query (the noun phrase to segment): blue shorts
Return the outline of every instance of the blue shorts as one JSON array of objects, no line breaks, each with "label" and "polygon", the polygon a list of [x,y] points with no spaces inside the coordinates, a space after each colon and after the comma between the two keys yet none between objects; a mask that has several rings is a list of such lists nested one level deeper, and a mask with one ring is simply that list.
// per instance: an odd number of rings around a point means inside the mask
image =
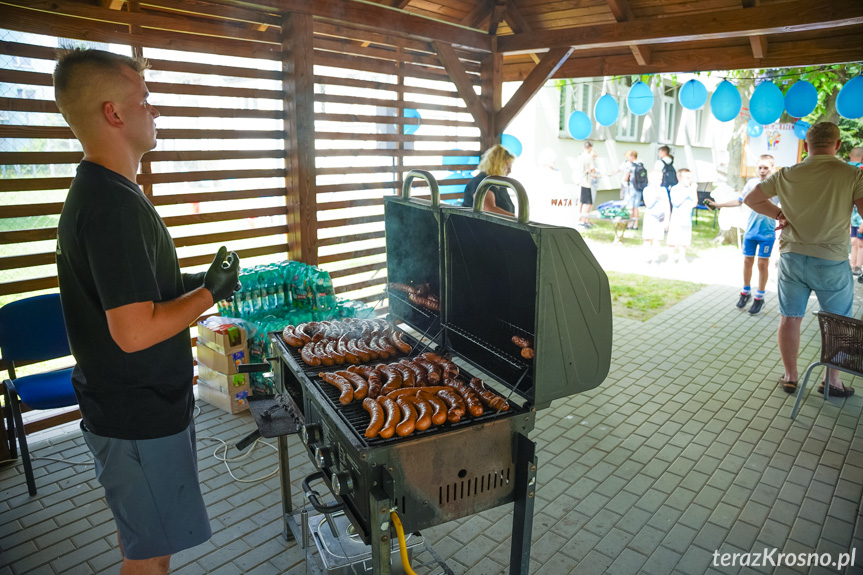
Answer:
[{"label": "blue shorts", "polygon": [[105,490],[105,496],[116,522],[125,557],[134,561],[170,555],[205,542],[212,534],[198,479],[194,421],[185,431],[167,437],[144,440],[127,440],[98,436],[81,427],[84,438],[94,457],[96,477]]},{"label": "blue shorts", "polygon": [[779,267],[778,289],[780,314],[786,317],[804,317],[808,300],[813,290],[816,294],[821,310],[844,316],[850,316],[852,309],[854,293],[853,278],[848,260],[836,261],[793,253],[783,253],[780,258]]},{"label": "blue shorts", "polygon": [[640,207],[643,203],[643,191],[637,191],[634,187],[630,187],[627,196],[626,200],[628,204],[631,208],[636,209]]},{"label": "blue shorts", "polygon": [[767,239],[755,237],[751,238],[744,238],[742,245],[742,252],[745,257],[769,258],[771,254],[775,242],[775,238]]}]

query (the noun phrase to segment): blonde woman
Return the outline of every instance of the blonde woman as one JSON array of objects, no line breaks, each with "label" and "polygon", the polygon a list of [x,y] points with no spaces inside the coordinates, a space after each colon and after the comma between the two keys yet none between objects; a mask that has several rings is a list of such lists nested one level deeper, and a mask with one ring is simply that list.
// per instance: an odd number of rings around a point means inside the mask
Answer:
[{"label": "blonde woman", "polygon": [[[509,176],[515,156],[498,143],[484,153],[478,167],[479,172],[465,187],[463,207],[472,207],[475,193],[482,180],[488,176]],[[486,195],[483,204],[483,211],[504,215],[514,216],[515,208],[506,189],[498,186],[492,186]]]}]

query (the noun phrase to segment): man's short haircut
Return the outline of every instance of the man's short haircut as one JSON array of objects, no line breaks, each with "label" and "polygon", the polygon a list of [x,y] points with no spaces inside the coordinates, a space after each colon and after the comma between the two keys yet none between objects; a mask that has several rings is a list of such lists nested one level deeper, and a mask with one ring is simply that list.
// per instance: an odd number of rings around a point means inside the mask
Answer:
[{"label": "man's short haircut", "polygon": [[149,68],[149,63],[144,58],[135,58],[96,49],[75,48],[58,50],[56,65],[53,76],[56,104],[68,122],[67,114],[80,98],[93,97],[90,93],[94,87],[98,88],[102,79],[110,79],[120,73],[124,65],[143,77],[144,71]]},{"label": "man's short haircut", "polygon": [[592,142],[590,140],[586,140],[584,143],[584,149],[587,150],[591,149],[593,146]]},{"label": "man's short haircut", "polygon": [[668,154],[670,155],[670,150],[669,146],[665,145],[659,147],[659,151],[663,151]]},{"label": "man's short haircut", "polygon": [[638,154],[636,150],[628,150],[626,153],[626,154],[631,156],[633,159],[637,159],[638,155]]},{"label": "man's short haircut", "polygon": [[830,148],[840,139],[840,132],[838,126],[831,122],[819,122],[812,126],[808,131],[806,135],[806,140],[809,146],[817,149]]}]

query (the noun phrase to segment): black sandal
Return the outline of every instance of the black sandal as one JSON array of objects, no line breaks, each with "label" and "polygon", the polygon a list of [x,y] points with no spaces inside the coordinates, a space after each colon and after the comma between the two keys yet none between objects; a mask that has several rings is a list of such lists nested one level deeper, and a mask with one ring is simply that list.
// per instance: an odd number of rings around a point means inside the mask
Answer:
[{"label": "black sandal", "polygon": [[784,380],[784,376],[780,378],[778,384],[786,393],[791,394],[795,393],[797,389],[797,381],[788,381]]},{"label": "black sandal", "polygon": [[[855,392],[854,388],[849,387],[845,387],[842,389],[837,388],[831,385],[829,391],[829,396],[834,397],[845,398],[853,396]],[[818,392],[820,395],[824,395],[824,384],[823,382],[819,385]]]}]

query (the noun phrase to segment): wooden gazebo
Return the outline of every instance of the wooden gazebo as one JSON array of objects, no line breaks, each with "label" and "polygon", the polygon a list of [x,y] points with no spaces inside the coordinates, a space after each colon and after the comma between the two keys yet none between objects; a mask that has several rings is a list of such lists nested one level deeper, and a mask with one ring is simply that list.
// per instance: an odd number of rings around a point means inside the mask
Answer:
[{"label": "wooden gazebo", "polygon": [[[51,69],[56,47],[88,42],[107,49],[144,54],[153,64],[147,83],[159,112],[159,147],[145,156],[139,181],[174,235],[183,268],[206,265],[218,245],[226,242],[247,262],[296,259],[330,270],[339,295],[376,302],[386,281],[382,197],[397,190],[407,169],[420,168],[446,173],[473,169],[463,161],[494,143],[534,94],[551,78],[778,67],[852,62],[863,59],[863,1],[851,0],[191,0],[0,0],[0,245],[0,298],[4,301],[57,287],[54,251],[57,219],[76,164],[83,155],[53,104]],[[514,96],[503,104],[501,85],[512,80],[522,82]]]}]

